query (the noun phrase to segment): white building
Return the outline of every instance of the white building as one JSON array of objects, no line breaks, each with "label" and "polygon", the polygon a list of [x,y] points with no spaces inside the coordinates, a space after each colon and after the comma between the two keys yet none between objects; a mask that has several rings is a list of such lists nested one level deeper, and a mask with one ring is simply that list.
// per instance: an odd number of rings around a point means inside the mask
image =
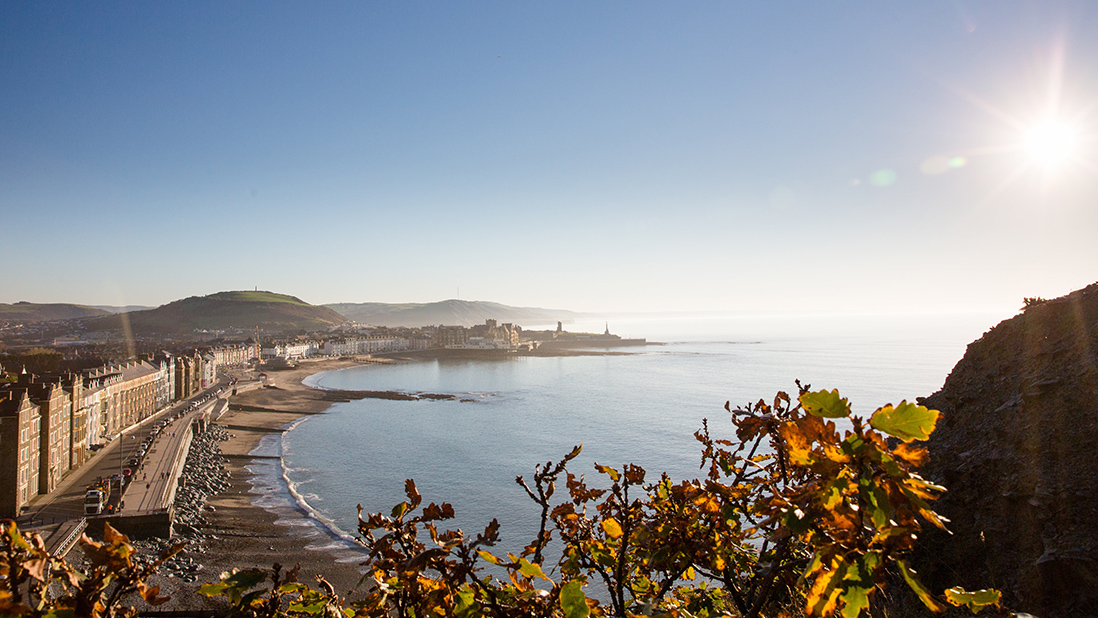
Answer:
[{"label": "white building", "polygon": [[209,351],[214,357],[219,367],[234,365],[245,365],[254,355],[254,346],[240,345],[230,345],[213,348]]},{"label": "white building", "polygon": [[411,348],[407,339],[396,337],[360,337],[341,340],[330,340],[325,342],[321,350],[323,354],[334,356],[360,355],[393,351],[403,351]]},{"label": "white building", "polygon": [[310,341],[306,342],[298,342],[282,343],[270,346],[263,347],[261,352],[263,360],[278,358],[287,361],[310,357],[315,355],[321,352],[321,345],[315,341]]},{"label": "white building", "polygon": [[217,370],[219,365],[216,358],[213,354],[208,353],[203,356],[203,362],[201,368],[201,388],[204,389],[208,388],[215,384],[217,380]]}]

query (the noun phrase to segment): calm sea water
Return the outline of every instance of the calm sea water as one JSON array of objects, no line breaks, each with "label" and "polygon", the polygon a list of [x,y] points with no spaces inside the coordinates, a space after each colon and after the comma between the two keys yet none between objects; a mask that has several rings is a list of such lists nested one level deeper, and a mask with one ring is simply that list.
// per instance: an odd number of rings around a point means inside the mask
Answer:
[{"label": "calm sea water", "polygon": [[[928,395],[938,389],[969,343],[1006,315],[978,314],[919,316],[792,316],[686,317],[611,321],[612,332],[664,343],[620,350],[628,355],[487,360],[432,360],[385,366],[364,366],[313,376],[310,383],[323,388],[385,390],[456,394],[468,401],[409,401],[364,400],[334,405],[327,414],[308,417],[282,436],[283,474],[270,469],[258,484],[267,508],[305,510],[333,536],[353,536],[357,528],[356,507],[386,512],[403,498],[404,479],[414,478],[426,501],[451,502],[458,513],[453,525],[473,534],[495,517],[501,521],[504,549],[514,551],[532,539],[537,527],[535,506],[513,480],[518,475],[532,476],[535,464],[559,459],[577,443],[585,448],[570,469],[595,480],[594,462],[617,467],[630,461],[646,468],[654,479],[663,470],[676,479],[696,477],[701,455],[693,434],[707,417],[715,434],[734,437],[723,403],[746,404],[784,389],[794,394],[797,377],[815,388],[836,388],[853,402],[854,411],[866,416],[881,404]],[[604,322],[569,325],[568,330],[602,332]],[[277,498],[280,483],[293,499]]]}]

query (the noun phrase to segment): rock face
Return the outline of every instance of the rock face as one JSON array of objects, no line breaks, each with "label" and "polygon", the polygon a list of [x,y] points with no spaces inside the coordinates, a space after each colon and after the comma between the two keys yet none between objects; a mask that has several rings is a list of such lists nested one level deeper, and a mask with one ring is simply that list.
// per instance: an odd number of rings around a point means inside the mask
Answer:
[{"label": "rock face", "polygon": [[938,501],[935,509],[951,519],[953,535],[927,533],[921,559],[923,575],[938,590],[960,583],[969,589],[995,587],[1005,592],[1008,607],[1042,616],[1098,616],[1098,282],[1064,297],[1029,306],[1024,312],[997,325],[969,347],[940,390],[921,403],[944,413],[930,442],[931,460],[923,474],[950,490]]}]

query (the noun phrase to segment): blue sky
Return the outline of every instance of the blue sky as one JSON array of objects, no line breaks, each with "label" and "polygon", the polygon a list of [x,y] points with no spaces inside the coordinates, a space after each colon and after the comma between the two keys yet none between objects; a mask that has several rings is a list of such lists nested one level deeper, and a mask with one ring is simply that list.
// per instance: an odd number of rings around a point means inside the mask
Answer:
[{"label": "blue sky", "polygon": [[[359,2],[5,3],[0,7],[0,252],[0,300],[155,305],[186,296],[257,287],[296,295],[310,302],[423,302],[455,297],[586,311],[955,310],[1014,308],[1024,296],[1056,296],[1098,280],[1098,36],[1098,5],[1091,3],[954,1],[910,3],[610,3]],[[1028,130],[1051,114],[1070,132],[1070,153],[1051,164],[1027,145]]]}]

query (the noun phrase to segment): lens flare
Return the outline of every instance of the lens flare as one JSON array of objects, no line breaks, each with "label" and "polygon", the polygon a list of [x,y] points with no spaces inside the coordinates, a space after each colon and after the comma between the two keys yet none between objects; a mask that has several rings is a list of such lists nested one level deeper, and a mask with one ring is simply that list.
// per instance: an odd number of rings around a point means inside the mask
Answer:
[{"label": "lens flare", "polygon": [[939,175],[963,167],[967,164],[967,159],[963,156],[956,156],[950,157],[938,155],[929,158],[923,161],[920,166],[920,170],[923,174],[930,175]]},{"label": "lens flare", "polygon": [[870,178],[871,184],[878,187],[886,187],[895,183],[897,179],[897,174],[894,170],[886,168],[877,171],[872,174]]},{"label": "lens flare", "polygon": [[943,156],[934,156],[923,161],[920,166],[920,170],[923,174],[930,175],[940,175],[950,170],[950,162],[948,158]]}]

